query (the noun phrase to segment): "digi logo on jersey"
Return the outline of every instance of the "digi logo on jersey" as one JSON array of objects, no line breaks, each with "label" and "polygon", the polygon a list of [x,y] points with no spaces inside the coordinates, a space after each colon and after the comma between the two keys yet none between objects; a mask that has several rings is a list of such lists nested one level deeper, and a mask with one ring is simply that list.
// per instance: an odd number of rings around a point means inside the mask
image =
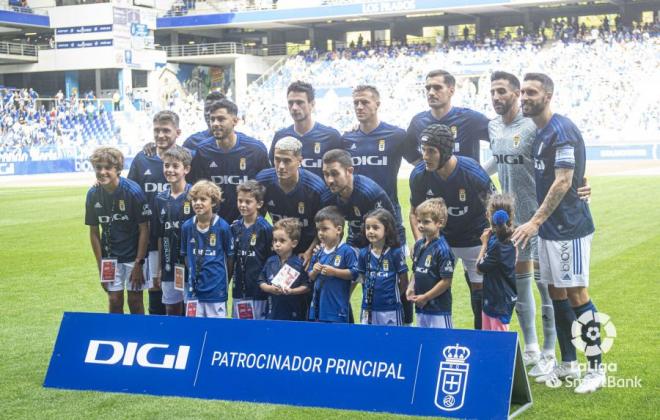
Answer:
[{"label": "digi logo on jersey", "polygon": [[248,176],[246,175],[241,176],[237,175],[215,175],[217,176],[211,176],[211,181],[218,185],[238,185],[242,182],[248,181]]},{"label": "digi logo on jersey", "polygon": [[170,354],[163,352],[171,346],[167,344],[151,343],[140,344],[136,342],[129,342],[125,345],[121,342],[117,341],[99,340],[90,340],[85,357],[84,363],[95,364],[114,365],[120,363],[124,366],[133,366],[136,364],[141,367],[182,370],[186,370],[190,346],[180,345],[176,354]]},{"label": "digi logo on jersey", "polygon": [[307,158],[308,159],[303,159],[302,162],[303,167],[310,168],[321,168],[322,166],[322,160],[321,158],[317,159],[313,159]]},{"label": "digi logo on jersey", "polygon": [[469,365],[466,361],[470,355],[470,351],[468,347],[460,347],[457,343],[455,346],[446,346],[442,351],[445,361],[440,363],[437,381],[435,397],[435,405],[440,409],[444,411],[454,411],[460,409],[464,404],[468,381]]},{"label": "digi logo on jersey", "polygon": [[[112,216],[112,220],[115,221],[127,221],[129,220],[129,216],[125,214],[113,214]],[[104,215],[102,216],[98,216],[99,223],[109,223],[110,221],[110,216]]]},{"label": "digi logo on jersey", "polygon": [[524,156],[522,155],[514,155],[498,154],[494,154],[495,159],[497,163],[502,164],[524,164]]},{"label": "digi logo on jersey", "polygon": [[545,169],[545,164],[543,160],[539,159],[535,159],[534,162],[535,169],[540,171],[544,171]]},{"label": "digi logo on jersey", "polygon": [[167,183],[159,183],[147,182],[145,183],[144,184],[144,189],[145,193],[163,192],[169,189],[169,184]]},{"label": "digi logo on jersey", "polygon": [[353,156],[352,161],[354,166],[387,166],[388,159],[387,156]]},{"label": "digi logo on jersey", "polygon": [[462,216],[468,213],[469,206],[457,207],[449,206],[451,207],[447,207],[448,213],[451,216],[457,217]]}]

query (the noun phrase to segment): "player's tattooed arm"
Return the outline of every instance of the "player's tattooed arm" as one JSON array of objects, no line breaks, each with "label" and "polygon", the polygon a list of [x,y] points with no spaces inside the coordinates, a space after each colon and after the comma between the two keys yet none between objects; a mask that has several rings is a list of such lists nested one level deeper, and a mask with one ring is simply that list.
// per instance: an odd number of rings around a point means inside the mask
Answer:
[{"label": "player's tattooed arm", "polygon": [[526,223],[518,227],[512,236],[512,241],[517,244],[520,243],[524,249],[529,239],[537,234],[540,227],[550,216],[558,206],[571,186],[572,182],[573,172],[573,168],[555,168],[555,179],[544,199],[542,203],[532,218]]}]

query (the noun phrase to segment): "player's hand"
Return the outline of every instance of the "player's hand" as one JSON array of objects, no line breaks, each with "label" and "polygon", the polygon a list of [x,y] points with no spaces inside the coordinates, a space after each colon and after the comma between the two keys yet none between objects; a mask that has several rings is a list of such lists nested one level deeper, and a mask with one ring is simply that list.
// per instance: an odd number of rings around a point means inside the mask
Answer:
[{"label": "player's hand", "polygon": [[157,154],[156,153],[156,146],[155,142],[150,142],[146,144],[145,144],[143,148],[143,150],[144,154],[148,157],[152,157]]},{"label": "player's hand", "polygon": [[271,286],[271,294],[278,295],[282,295],[283,293],[282,289],[278,286]]},{"label": "player's hand", "polygon": [[160,274],[158,275],[153,277],[153,289],[159,290],[160,288],[161,290],[161,276]]},{"label": "player's hand", "polygon": [[480,237],[480,238],[482,245],[486,245],[488,242],[492,232],[492,229],[490,228],[486,228],[482,233]]},{"label": "player's hand", "polygon": [[430,299],[425,295],[427,294],[416,295],[415,298],[414,303],[420,308],[422,308],[427,304]]},{"label": "player's hand", "polygon": [[586,177],[584,177],[583,180],[582,186],[577,189],[577,193],[579,198],[584,201],[588,203],[590,202],[591,194],[591,186],[589,185]]},{"label": "player's hand", "polygon": [[405,293],[406,297],[409,302],[414,302],[415,298],[415,294],[414,289],[408,288]]},{"label": "player's hand", "polygon": [[282,287],[281,290],[284,295],[290,295],[291,293],[291,289],[288,287]]},{"label": "player's hand", "polygon": [[132,270],[130,280],[132,287],[134,291],[140,290],[143,285],[144,285],[145,281],[142,268],[142,265],[135,263]]},{"label": "player's hand", "polygon": [[299,256],[303,261],[303,266],[306,270],[307,269],[311,261],[312,256],[313,254],[313,250],[308,250],[303,253],[299,254]]},{"label": "player's hand", "polygon": [[328,265],[323,265],[322,267],[321,274],[323,275],[330,276],[334,276],[335,272],[335,269],[332,267]]},{"label": "player's hand", "polygon": [[521,248],[525,249],[528,242],[532,237],[538,233],[539,227],[535,222],[530,221],[518,227],[514,232],[511,238],[512,241],[516,246],[520,244]]}]

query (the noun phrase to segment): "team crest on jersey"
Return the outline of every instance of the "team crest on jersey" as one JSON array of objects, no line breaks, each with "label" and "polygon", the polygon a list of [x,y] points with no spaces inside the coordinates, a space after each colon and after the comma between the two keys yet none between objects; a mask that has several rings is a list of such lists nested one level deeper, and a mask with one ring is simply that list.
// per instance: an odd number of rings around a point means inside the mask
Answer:
[{"label": "team crest on jersey", "polygon": [[444,271],[449,272],[453,272],[453,265],[451,261],[447,261],[443,269]]},{"label": "team crest on jersey", "polygon": [[317,141],[314,145],[314,153],[319,154],[321,150],[321,144],[318,142]]},{"label": "team crest on jersey", "polygon": [[464,188],[460,188],[462,189],[459,189],[459,199],[461,202],[465,202],[466,200],[466,190]]},{"label": "team crest on jersey", "polygon": [[513,146],[517,148],[519,145],[521,140],[521,136],[518,134],[517,134],[513,136]]},{"label": "team crest on jersey", "polygon": [[209,245],[213,247],[216,246],[216,234],[214,233],[210,233],[209,238]]},{"label": "team crest on jersey", "polygon": [[118,201],[120,211],[125,211],[126,209],[125,205],[125,201],[123,200],[119,200],[119,203]]},{"label": "team crest on jersey", "polygon": [[183,211],[186,215],[190,214],[191,208],[190,202],[189,201],[185,201],[183,207]]},{"label": "team crest on jersey", "polygon": [[389,271],[389,264],[388,260],[384,260],[383,263],[383,271]]},{"label": "team crest on jersey", "polygon": [[242,171],[246,170],[246,159],[244,158],[240,158],[239,165],[240,170],[242,170]]},{"label": "team crest on jersey", "polygon": [[380,139],[378,143],[378,150],[382,152],[383,151],[385,150],[385,141],[384,139]]},{"label": "team crest on jersey", "polygon": [[334,261],[334,266],[339,266],[341,262],[341,257],[340,255],[336,255]]},{"label": "team crest on jersey", "polygon": [[250,246],[254,246],[256,245],[257,235],[256,233],[252,233],[250,240]]},{"label": "team crest on jersey", "polygon": [[429,253],[426,258],[425,261],[424,266],[428,268],[429,267],[430,267],[432,261],[432,257]]},{"label": "team crest on jersey", "polygon": [[361,217],[361,213],[358,207],[356,206],[353,207],[355,216]]},{"label": "team crest on jersey", "polygon": [[452,133],[455,139],[457,136],[457,126],[451,126],[450,129]]},{"label": "team crest on jersey", "polygon": [[304,215],[305,211],[305,207],[304,202],[299,202],[298,205],[298,212],[300,215]]}]

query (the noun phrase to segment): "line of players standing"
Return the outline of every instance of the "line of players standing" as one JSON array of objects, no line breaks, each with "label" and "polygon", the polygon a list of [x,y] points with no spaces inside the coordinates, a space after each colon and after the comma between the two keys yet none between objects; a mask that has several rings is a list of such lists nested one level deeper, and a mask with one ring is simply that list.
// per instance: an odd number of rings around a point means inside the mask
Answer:
[{"label": "line of players standing", "polygon": [[[451,279],[455,257],[462,260],[470,290],[475,329],[482,328],[483,276],[476,264],[483,259],[482,234],[492,224],[486,209],[488,197],[496,191],[486,171],[479,165],[479,141],[490,139],[495,159],[485,164],[486,168],[499,170],[502,188],[516,198],[515,222],[523,227],[513,235],[523,245],[536,236],[528,221],[533,219],[537,230],[560,204],[552,202],[549,214],[536,216],[536,194],[551,195],[552,180],[545,190],[534,188],[534,158],[533,143],[536,135],[535,120],[524,118],[519,105],[520,84],[515,76],[500,72],[494,74],[491,92],[498,118],[490,122],[484,115],[469,109],[451,106],[456,80],[447,72],[438,69],[427,74],[425,88],[430,109],[415,115],[407,131],[378,120],[380,100],[377,88],[370,86],[358,86],[353,93],[354,110],[360,127],[341,136],[338,131],[313,121],[314,91],[311,85],[300,81],[290,84],[287,93],[287,104],[295,124],[276,133],[269,153],[261,142],[233,130],[238,121],[236,106],[218,93],[210,94],[205,103],[208,129],[190,136],[183,145],[194,154],[188,179],[193,182],[207,178],[222,188],[223,199],[217,208],[217,214],[227,221],[234,221],[231,230],[235,235],[232,253],[240,253],[241,238],[251,230],[241,224],[238,185],[255,178],[265,188],[262,203],[274,223],[291,217],[300,221],[300,233],[294,253],[299,253],[305,267],[312,260],[309,273],[312,278],[326,274],[323,268],[332,268],[332,262],[318,266],[321,258],[336,257],[340,248],[318,247],[316,229],[320,222],[338,220],[332,214],[321,220],[315,217],[324,206],[332,204],[348,224],[347,244],[355,248],[367,248],[362,273],[382,271],[387,247],[374,254],[364,217],[382,207],[393,215],[399,246],[406,243],[398,197],[397,177],[402,157],[416,166],[410,177],[411,197],[410,222],[415,240],[420,240],[413,253],[415,276],[423,272],[428,243],[418,207],[427,207],[429,199],[442,198],[447,217],[440,222],[450,264],[443,273]],[[503,296],[516,306],[526,345],[525,363],[534,367],[529,372],[552,382],[552,373],[576,375],[572,364],[557,365],[554,358],[555,326],[565,332],[566,320],[575,319],[578,309],[596,311],[586,292],[588,273],[574,271],[571,276],[582,280],[576,293],[556,293],[551,299],[538,268],[537,257],[530,246],[519,249],[512,296]],[[128,177],[142,187],[150,202],[159,193],[167,195],[162,159],[148,146],[134,160]],[[594,229],[583,200],[574,201],[584,173],[584,159],[582,155],[580,166],[569,177],[570,206],[578,206],[586,220],[577,238],[587,249],[581,255],[574,244],[575,258],[588,265],[588,244],[583,241]],[[532,270],[543,299],[544,350],[540,352],[534,324],[535,308],[531,285]],[[234,274],[233,299],[239,303],[252,300],[260,292],[244,283],[255,282],[255,274],[244,272],[242,281]],[[150,290],[149,308],[151,314],[164,314],[163,299],[158,290]],[[536,104],[548,112],[552,91],[543,80],[529,79],[546,95]],[[571,167],[571,160],[557,150],[548,163],[548,168]],[[412,310],[403,293],[395,289],[394,294],[403,303],[405,323],[412,323]],[[154,134],[158,151],[162,142],[173,146],[176,135],[160,137],[155,123]],[[427,300],[420,299],[417,306],[418,320],[424,317]],[[249,248],[241,262],[243,270],[253,264]],[[565,349],[560,338],[563,362],[574,362],[569,350]],[[527,186],[532,183],[532,196],[520,180],[520,172],[527,172]],[[562,323],[551,319],[558,306],[562,306]],[[157,253],[157,237],[151,234],[150,253]],[[260,306],[252,304],[246,313],[255,318]],[[578,143],[569,151],[585,149],[576,127]],[[564,240],[561,234],[575,235],[575,230],[548,237],[553,240]],[[158,273],[161,269],[151,262],[151,272]],[[414,301],[420,296],[413,291],[407,295]],[[234,316],[238,316],[240,309],[234,304]],[[386,324],[396,318],[385,317]],[[555,129],[563,135],[564,127]],[[233,272],[241,271],[234,265]]]}]

